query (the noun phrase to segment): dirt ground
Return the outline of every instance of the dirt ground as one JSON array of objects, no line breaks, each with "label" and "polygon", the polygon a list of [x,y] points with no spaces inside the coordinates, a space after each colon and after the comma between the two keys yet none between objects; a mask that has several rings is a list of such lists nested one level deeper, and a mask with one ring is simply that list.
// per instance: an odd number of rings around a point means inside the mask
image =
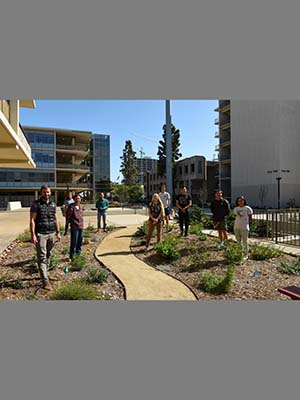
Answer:
[{"label": "dirt ground", "polygon": [[[228,266],[224,256],[224,250],[218,250],[218,239],[208,236],[206,241],[202,241],[195,235],[190,234],[188,238],[184,238],[179,237],[179,231],[177,227],[172,232],[163,234],[163,239],[169,236],[173,236],[178,237],[179,241],[178,248],[180,252],[180,258],[174,261],[170,261],[163,259],[157,255],[152,245],[149,252],[144,253],[145,237],[132,238],[131,248],[135,255],[140,259],[150,265],[178,279],[190,287],[197,296],[199,300],[291,300],[289,297],[278,292],[277,288],[293,285],[300,286],[300,276],[284,274],[278,271],[277,268],[283,260],[293,261],[296,257],[284,254],[272,259],[261,261],[257,261],[250,258],[237,266],[234,276],[234,280],[232,288],[229,293],[220,295],[215,295],[205,292],[199,288],[199,277],[202,272],[209,271],[225,276],[226,270]],[[192,254],[201,253],[205,253],[207,258],[204,268],[194,270],[191,266],[191,258]],[[156,241],[155,236],[151,241],[153,246]]]},{"label": "dirt ground", "polygon": [[[0,300],[47,300],[52,292],[48,292],[41,287],[40,276],[32,260],[36,253],[34,245],[29,242],[16,240],[1,254],[0,263]],[[72,271],[71,263],[69,259],[69,254],[70,234],[62,237],[60,242],[57,241],[51,253],[58,256],[60,261],[58,266],[49,272],[49,280],[54,290],[61,284],[75,279],[85,275],[85,270],[79,271]],[[107,281],[102,284],[94,284],[99,293],[112,300],[124,300],[124,289],[122,283],[109,271]],[[82,245],[82,253],[86,256],[88,263],[88,267],[101,267],[105,269],[95,257],[94,252],[105,235],[110,234],[101,232],[96,234],[94,229]],[[64,272],[66,266],[69,270],[68,274]]]}]

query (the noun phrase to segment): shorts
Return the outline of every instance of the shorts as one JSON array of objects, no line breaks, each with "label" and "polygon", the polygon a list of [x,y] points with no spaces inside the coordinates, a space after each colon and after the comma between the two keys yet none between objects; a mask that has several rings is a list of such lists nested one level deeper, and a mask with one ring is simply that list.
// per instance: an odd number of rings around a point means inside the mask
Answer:
[{"label": "shorts", "polygon": [[169,216],[171,213],[171,211],[169,207],[168,207],[164,209],[165,215],[165,216]]},{"label": "shorts", "polygon": [[217,231],[224,230],[222,231],[227,230],[227,227],[225,221],[215,221],[214,224],[214,229],[219,230]]}]

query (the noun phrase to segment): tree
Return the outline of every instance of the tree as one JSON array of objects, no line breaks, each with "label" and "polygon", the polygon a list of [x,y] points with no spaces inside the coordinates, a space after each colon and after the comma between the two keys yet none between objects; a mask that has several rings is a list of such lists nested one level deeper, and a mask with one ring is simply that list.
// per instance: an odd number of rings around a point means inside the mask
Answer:
[{"label": "tree", "polygon": [[[163,138],[164,139],[159,141],[158,151],[157,154],[159,158],[158,163],[158,173],[161,177],[166,175],[166,124],[164,124],[162,128],[164,132],[162,136]],[[179,152],[180,142],[180,130],[178,129],[172,124],[171,126],[172,148],[172,162],[173,176],[175,179],[175,162],[183,155]]]},{"label": "tree", "polygon": [[137,181],[137,176],[138,172],[136,167],[135,164],[136,156],[136,152],[133,151],[132,143],[129,139],[125,143],[125,147],[123,150],[123,155],[120,157],[122,161],[120,171],[125,179],[121,182],[123,183],[130,186],[135,185]]}]

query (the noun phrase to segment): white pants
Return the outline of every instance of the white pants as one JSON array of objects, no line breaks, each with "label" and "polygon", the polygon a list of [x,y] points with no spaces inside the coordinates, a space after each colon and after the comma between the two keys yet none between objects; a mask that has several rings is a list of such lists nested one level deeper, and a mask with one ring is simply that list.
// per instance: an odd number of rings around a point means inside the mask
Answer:
[{"label": "white pants", "polygon": [[245,251],[245,255],[248,256],[248,249],[249,251],[248,240],[249,230],[246,229],[234,228],[234,232],[237,242],[241,244]]}]

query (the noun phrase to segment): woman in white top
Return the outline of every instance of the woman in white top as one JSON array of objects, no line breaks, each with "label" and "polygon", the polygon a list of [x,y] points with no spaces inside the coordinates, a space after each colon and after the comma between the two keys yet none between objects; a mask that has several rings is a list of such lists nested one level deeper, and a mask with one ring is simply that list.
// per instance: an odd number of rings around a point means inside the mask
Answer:
[{"label": "woman in white top", "polygon": [[249,231],[250,229],[249,224],[251,224],[253,211],[252,208],[247,205],[247,200],[242,196],[238,196],[236,199],[236,206],[233,211],[236,216],[234,224],[234,233],[237,241],[244,247],[245,253],[244,259],[248,259],[248,253],[249,249],[248,242]]},{"label": "woman in white top", "polygon": [[171,211],[170,209],[171,203],[171,199],[170,195],[166,190],[166,186],[165,184],[161,184],[160,189],[159,196],[162,202],[163,203],[165,216],[166,224],[167,229],[168,229],[170,216]]}]

